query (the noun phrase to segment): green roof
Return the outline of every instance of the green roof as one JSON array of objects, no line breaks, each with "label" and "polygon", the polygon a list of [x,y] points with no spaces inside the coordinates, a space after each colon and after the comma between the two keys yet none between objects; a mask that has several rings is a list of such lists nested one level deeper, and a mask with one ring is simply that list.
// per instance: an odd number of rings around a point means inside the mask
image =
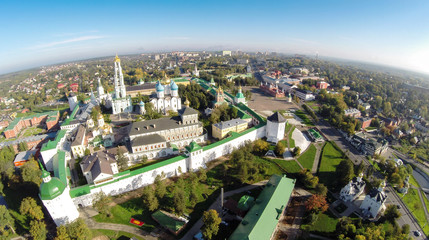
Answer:
[{"label": "green roof", "polygon": [[55,156],[54,156],[53,160],[54,176],[58,178],[67,186],[67,172],[65,160],[65,152],[60,150],[59,150]]},{"label": "green roof", "polygon": [[308,132],[316,139],[320,139],[321,137],[320,133],[317,131],[313,129],[309,129]]},{"label": "green roof", "polygon": [[255,205],[251,208],[237,228],[229,238],[231,240],[253,240],[270,239],[277,225],[282,212],[287,206],[295,184],[295,180],[277,175],[273,175],[270,179],[261,193],[255,202]]},{"label": "green roof", "polygon": [[190,152],[194,152],[199,150],[203,148],[194,141],[193,141],[185,148]]},{"label": "green roof", "polygon": [[49,141],[43,144],[41,150],[41,151],[45,151],[53,149],[55,149],[60,140],[65,136],[66,132],[66,130],[59,130],[57,133],[57,135],[53,141]]},{"label": "green roof", "polygon": [[242,92],[238,92],[236,95],[236,98],[245,98],[244,94]]},{"label": "green roof", "polygon": [[243,195],[240,199],[238,203],[238,208],[243,211],[247,211],[252,205],[253,207],[254,202],[254,198],[250,196],[246,195]]},{"label": "green roof", "polygon": [[71,121],[73,121],[80,107],[79,104],[77,104],[70,115],[69,118],[68,118],[60,125],[64,126],[68,125]]},{"label": "green roof", "polygon": [[[49,182],[42,182],[40,186],[40,198],[43,200],[51,200],[57,197],[63,193],[65,188],[65,186],[61,181],[61,180],[53,176]],[[46,177],[49,173],[44,170],[43,169],[42,176],[42,177]]]},{"label": "green roof", "polygon": [[56,118],[58,111],[50,111],[48,112],[36,113],[28,116],[17,118],[14,119],[8,126],[4,131],[10,130],[14,128],[19,122],[19,121],[24,120],[31,119],[36,117],[37,118],[44,116],[47,116],[47,122],[50,121],[51,118]]},{"label": "green roof", "polygon": [[236,105],[231,105],[232,107],[237,109],[238,110],[237,115],[240,119],[250,119],[253,118],[241,109],[235,106]]},{"label": "green roof", "polygon": [[184,221],[180,221],[175,219],[174,218],[169,216],[162,211],[160,210],[157,211],[151,215],[153,219],[154,219],[162,226],[174,232],[176,232],[180,230],[186,223]]}]

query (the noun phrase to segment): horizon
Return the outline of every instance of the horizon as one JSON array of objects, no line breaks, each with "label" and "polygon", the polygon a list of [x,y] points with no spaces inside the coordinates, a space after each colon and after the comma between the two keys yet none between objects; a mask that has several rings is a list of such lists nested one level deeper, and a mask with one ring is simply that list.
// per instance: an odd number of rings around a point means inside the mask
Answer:
[{"label": "horizon", "polygon": [[318,1],[290,2],[225,1],[209,2],[188,1],[181,3],[172,1],[152,2],[135,2],[119,3],[111,1],[76,2],[70,3],[44,1],[40,3],[29,2],[21,5],[9,1],[4,5],[5,13],[0,18],[4,22],[13,21],[3,28],[4,42],[0,47],[0,75],[39,67],[108,56],[175,51],[219,51],[226,50],[250,52],[275,52],[285,54],[301,54],[311,57],[317,54],[322,58],[334,58],[391,67],[427,75],[429,71],[429,29],[420,28],[418,23],[429,22],[429,2],[418,1],[419,4],[410,4],[400,1],[364,1],[359,3],[336,1],[327,3]]}]

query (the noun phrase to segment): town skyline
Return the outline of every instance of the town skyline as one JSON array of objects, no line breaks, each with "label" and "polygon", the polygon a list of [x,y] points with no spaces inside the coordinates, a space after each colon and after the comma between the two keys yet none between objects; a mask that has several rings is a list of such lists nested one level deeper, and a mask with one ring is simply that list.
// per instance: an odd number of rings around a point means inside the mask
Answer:
[{"label": "town skyline", "polygon": [[429,17],[425,15],[429,8],[429,4],[423,1],[413,5],[398,1],[390,1],[347,3],[336,1],[328,4],[309,0],[303,3],[283,2],[213,2],[204,3],[189,1],[182,3],[165,1],[161,3],[150,3],[130,2],[126,4],[96,1],[91,3],[77,2],[72,4],[55,2],[28,3],[19,5],[11,2],[4,5],[5,13],[0,18],[4,22],[9,22],[3,28],[4,37],[0,52],[0,74],[36,67],[64,62],[109,56],[116,54],[122,55],[168,51],[216,51],[225,50],[253,52],[275,52],[289,54],[304,54],[310,56],[330,57],[391,66],[423,73],[429,73],[429,30],[419,27],[419,22],[427,22]]}]

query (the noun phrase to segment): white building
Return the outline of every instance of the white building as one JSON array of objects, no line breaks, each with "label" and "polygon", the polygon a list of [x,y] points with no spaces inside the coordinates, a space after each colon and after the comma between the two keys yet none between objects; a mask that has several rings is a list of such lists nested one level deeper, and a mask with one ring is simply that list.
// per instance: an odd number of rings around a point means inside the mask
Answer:
[{"label": "white building", "polygon": [[59,178],[50,176],[50,173],[43,169],[42,170],[42,175],[43,181],[40,187],[40,191],[39,196],[47,210],[57,226],[61,225],[66,224],[73,221],[79,217],[79,213],[72,200],[69,193],[70,189],[68,185],[64,184]]},{"label": "white building", "polygon": [[101,79],[99,77],[98,80],[98,84],[97,91],[98,97],[97,95],[97,100],[99,104],[105,104],[103,105],[107,108],[111,108],[112,106],[112,98],[110,94],[104,92],[104,89],[101,83]]},{"label": "white building", "polygon": [[78,106],[78,102],[76,94],[74,94],[73,92],[69,94],[68,99],[68,100],[70,111],[73,111],[76,106],[77,104]]},{"label": "white building", "polygon": [[159,80],[156,86],[156,98],[153,98],[149,101],[152,103],[155,110],[164,114],[167,114],[170,110],[174,112],[176,112],[180,109],[182,108],[181,98],[179,97],[178,92],[178,88],[177,84],[173,81],[172,80],[170,84],[162,85],[160,81]]},{"label": "white building", "polygon": [[242,88],[240,85],[238,92],[235,97],[234,99],[234,103],[237,104],[241,103],[246,104],[247,104],[246,101],[244,94],[242,92]]},{"label": "white building", "polygon": [[311,101],[315,99],[315,98],[314,94],[310,91],[308,90],[304,90],[296,88],[295,87],[294,92],[296,96],[304,101]]},{"label": "white building", "polygon": [[364,182],[362,178],[363,176],[362,172],[358,177],[354,177],[350,182],[341,189],[340,194],[340,199],[346,202],[348,201],[352,201],[354,200],[362,194],[364,190],[366,185],[365,180]]},{"label": "white building", "polygon": [[197,77],[199,77],[199,70],[197,68],[197,63],[195,63],[194,71],[191,73]]},{"label": "white building", "polygon": [[117,114],[123,112],[132,112],[133,108],[132,106],[131,97],[126,95],[126,87],[125,87],[123,75],[119,57],[117,55],[115,58],[115,71],[114,80],[115,92],[112,98],[112,110],[113,114]]},{"label": "white building", "polygon": [[375,218],[380,212],[385,210],[386,207],[385,204],[387,197],[386,193],[384,192],[385,182],[386,181],[383,181],[378,189],[375,188],[370,191],[365,197],[360,207],[363,213],[363,216],[370,218]]},{"label": "white building", "polygon": [[86,130],[84,126],[85,125],[79,125],[79,126],[73,141],[71,145],[71,148],[73,155],[75,158],[82,157],[84,156],[85,148],[85,140]]},{"label": "white building", "polygon": [[274,113],[274,114],[267,118],[267,124],[266,133],[267,141],[270,142],[276,143],[284,138],[285,127],[286,119],[278,112]]},{"label": "white building", "polygon": [[84,157],[80,164],[82,172],[86,179],[89,184],[98,184],[113,180],[114,174],[118,174],[118,168],[115,155],[105,150],[101,151],[95,152],[90,155]]}]

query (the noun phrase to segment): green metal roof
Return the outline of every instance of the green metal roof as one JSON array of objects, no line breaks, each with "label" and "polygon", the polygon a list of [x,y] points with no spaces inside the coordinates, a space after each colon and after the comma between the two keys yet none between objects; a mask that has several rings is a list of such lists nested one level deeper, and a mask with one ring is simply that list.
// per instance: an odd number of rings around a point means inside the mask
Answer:
[{"label": "green metal roof", "polygon": [[48,112],[38,113],[23,117],[17,118],[14,119],[8,126],[4,131],[10,130],[14,128],[19,122],[19,121],[24,120],[35,118],[35,117],[38,118],[43,116],[47,116],[47,122],[52,120],[50,120],[50,119],[57,116],[58,112],[59,111],[50,111]]},{"label": "green metal roof", "polygon": [[194,141],[192,141],[186,148],[186,150],[190,152],[194,152],[202,149],[203,148]]},{"label": "green metal roof", "polygon": [[255,202],[255,205],[251,208],[237,228],[229,238],[231,240],[255,240],[270,239],[278,223],[279,218],[282,212],[288,203],[295,184],[295,180],[277,175],[273,175],[270,179],[261,193]]},{"label": "green metal roof", "polygon": [[[51,200],[57,197],[63,193],[65,188],[65,186],[61,181],[61,180],[53,176],[49,182],[42,182],[39,189],[40,189],[40,196],[42,200]],[[42,177],[45,177],[50,174],[46,171],[44,169],[42,172]]]},{"label": "green metal roof", "polygon": [[177,220],[165,214],[163,211],[159,210],[157,211],[151,215],[153,219],[154,219],[162,226],[175,232],[179,231],[185,224],[185,223],[186,222]]},{"label": "green metal roof", "polygon": [[54,157],[53,160],[54,176],[58,178],[67,186],[67,172],[65,160],[65,152],[61,150],[60,149]]},{"label": "green metal roof", "polygon": [[79,104],[77,104],[70,115],[69,118],[68,118],[60,125],[64,126],[68,125],[71,121],[73,121],[80,107]]},{"label": "green metal roof", "polygon": [[57,135],[53,141],[49,141],[43,144],[41,150],[41,151],[45,151],[53,149],[55,149],[60,140],[65,136],[66,132],[66,130],[59,130],[57,133]]},{"label": "green metal roof", "polygon": [[254,202],[254,198],[250,196],[246,195],[243,195],[240,199],[238,203],[238,208],[243,211],[247,211],[252,205],[253,207]]},{"label": "green metal roof", "polygon": [[236,98],[245,98],[244,94],[242,92],[238,92],[236,95]]}]

